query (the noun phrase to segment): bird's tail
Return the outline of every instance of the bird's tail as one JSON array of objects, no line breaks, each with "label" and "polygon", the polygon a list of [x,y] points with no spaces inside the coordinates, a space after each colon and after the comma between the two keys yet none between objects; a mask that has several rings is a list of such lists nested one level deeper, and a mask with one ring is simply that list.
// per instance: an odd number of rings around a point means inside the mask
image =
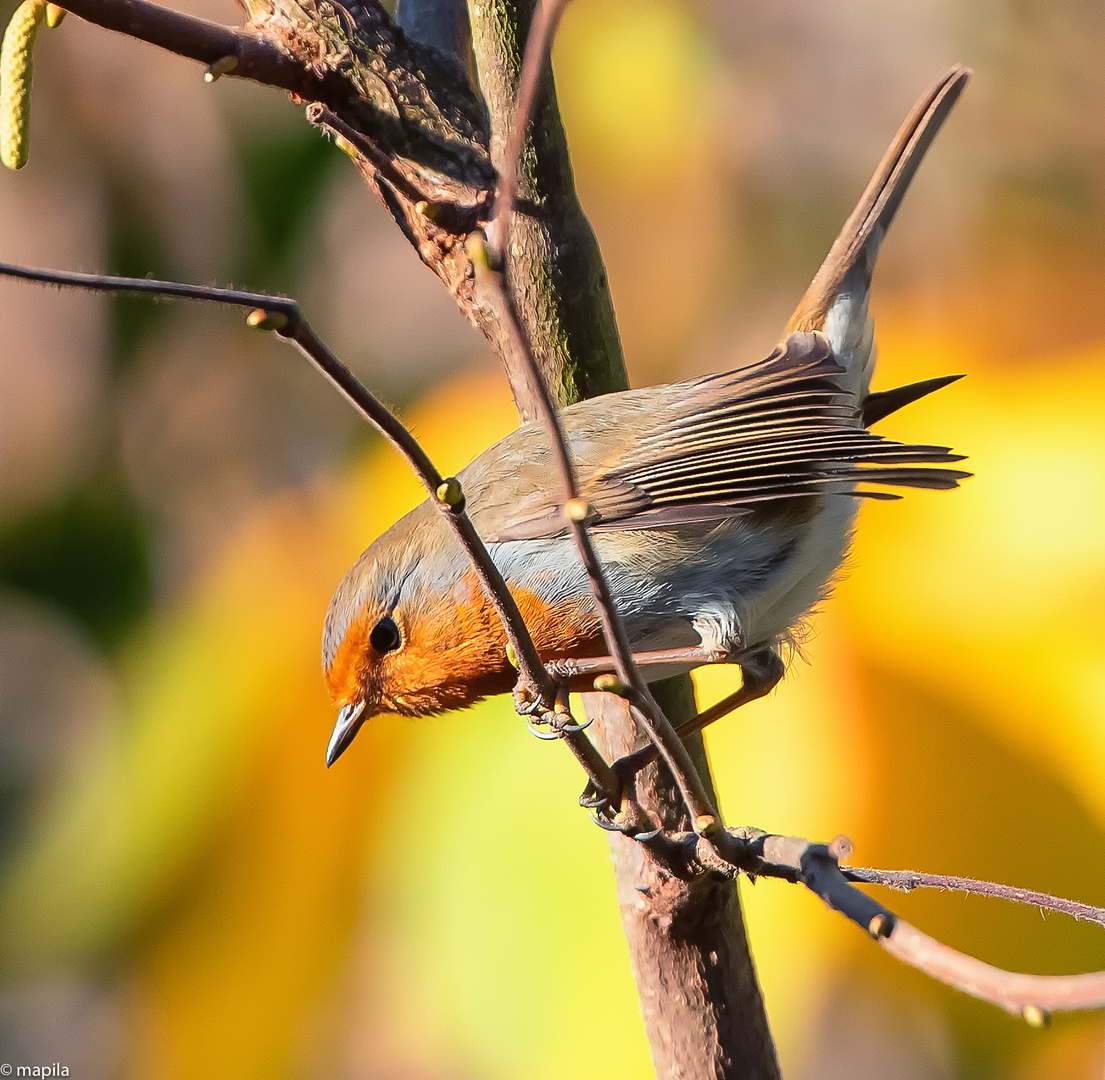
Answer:
[{"label": "bird's tail", "polygon": [[970,77],[970,69],[957,65],[944,74],[920,99],[902,125],[863,194],[788,323],[787,332],[818,330],[826,335],[840,363],[846,368],[848,388],[861,397],[865,396],[873,364],[872,331],[867,319],[867,301],[872,275],[880,244],[923,158]]}]

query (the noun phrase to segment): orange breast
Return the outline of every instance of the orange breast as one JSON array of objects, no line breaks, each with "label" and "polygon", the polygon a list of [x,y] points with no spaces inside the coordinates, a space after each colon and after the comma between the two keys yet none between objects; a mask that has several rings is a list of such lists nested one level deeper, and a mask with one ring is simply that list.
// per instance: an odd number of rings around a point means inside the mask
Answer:
[{"label": "orange breast", "polygon": [[[433,605],[411,625],[405,648],[381,665],[380,694],[383,708],[418,714],[468,706],[489,695],[510,692],[517,679],[517,672],[507,659],[505,634],[494,607],[479,585],[473,571],[463,577],[465,602]],[[516,589],[515,599],[543,660],[599,655],[604,651],[597,620],[576,602],[553,607],[531,590]]]}]

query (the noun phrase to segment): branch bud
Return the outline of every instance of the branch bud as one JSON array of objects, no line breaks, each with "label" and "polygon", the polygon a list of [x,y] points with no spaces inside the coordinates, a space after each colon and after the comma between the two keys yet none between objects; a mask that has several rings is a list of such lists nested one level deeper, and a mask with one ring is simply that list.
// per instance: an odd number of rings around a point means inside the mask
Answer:
[{"label": "branch bud", "polygon": [[457,509],[463,504],[464,496],[460,482],[454,477],[449,477],[436,488],[436,496],[439,501],[452,509]]},{"label": "branch bud", "polygon": [[623,698],[628,696],[629,690],[627,686],[614,674],[604,674],[596,677],[593,683],[595,690],[616,695]]},{"label": "branch bud", "polygon": [[880,913],[872,917],[867,927],[867,931],[872,938],[876,940],[883,937],[888,937],[892,928],[890,923],[884,914]]},{"label": "branch bud", "polygon": [[466,238],[464,247],[466,255],[473,264],[486,269],[490,269],[490,261],[484,237],[480,232],[475,231]]},{"label": "branch bud", "polygon": [[515,651],[512,645],[508,642],[506,645],[506,657],[511,666],[517,670],[519,667],[518,659]]},{"label": "branch bud", "polygon": [[51,3],[46,5],[45,21],[48,27],[53,28],[59,27],[67,14],[67,9]]},{"label": "branch bud", "polygon": [[1044,1028],[1049,1026],[1051,1018],[1049,1013],[1037,1006],[1033,1005],[1025,1005],[1022,1010],[1021,1016],[1029,1026],[1036,1028]]},{"label": "branch bud", "polygon": [[340,134],[334,134],[334,142],[337,147],[348,156],[356,162],[359,158],[359,153],[356,148],[350,141]]},{"label": "branch bud", "polygon": [[475,231],[466,238],[465,245],[465,252],[469,260],[475,268],[487,271],[499,271],[502,266],[497,251],[488,244],[483,234],[479,231]]},{"label": "branch bud", "polygon": [[211,84],[223,76],[231,73],[238,67],[238,58],[232,54],[221,57],[208,66],[203,76],[205,83]]},{"label": "branch bud", "polygon": [[280,312],[270,312],[262,308],[257,308],[250,312],[246,319],[247,325],[255,329],[268,332],[277,332],[285,328],[289,322],[286,315]]},{"label": "branch bud", "polygon": [[696,834],[707,839],[717,834],[721,827],[716,818],[711,815],[701,815],[693,821],[693,827]]},{"label": "branch bud", "polygon": [[564,504],[564,512],[566,517],[570,520],[577,523],[585,521],[592,513],[592,509],[588,503],[583,498],[573,498]]}]

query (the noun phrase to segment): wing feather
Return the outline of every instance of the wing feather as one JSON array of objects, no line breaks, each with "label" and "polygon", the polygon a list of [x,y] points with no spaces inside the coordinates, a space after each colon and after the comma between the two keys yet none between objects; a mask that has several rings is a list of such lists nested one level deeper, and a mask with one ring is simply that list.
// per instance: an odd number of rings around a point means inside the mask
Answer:
[{"label": "wing feather", "polygon": [[[817,332],[794,332],[769,357],[745,368],[659,389],[649,407],[619,416],[607,409],[600,415],[601,397],[564,411],[565,427],[580,469],[581,493],[596,511],[595,528],[638,528],[670,523],[713,520],[744,512],[768,502],[831,494],[844,497],[897,498],[892,493],[867,487],[953,488],[969,473],[941,467],[963,459],[944,446],[900,444],[864,429],[859,405],[842,386],[842,372],[825,337]],[[521,539],[553,535],[564,530],[559,508],[549,499],[524,511],[518,506],[512,520],[496,524],[494,540]],[[596,461],[593,456],[594,432],[599,425],[611,426],[609,455]],[[641,428],[613,437],[618,420],[635,420]]]}]

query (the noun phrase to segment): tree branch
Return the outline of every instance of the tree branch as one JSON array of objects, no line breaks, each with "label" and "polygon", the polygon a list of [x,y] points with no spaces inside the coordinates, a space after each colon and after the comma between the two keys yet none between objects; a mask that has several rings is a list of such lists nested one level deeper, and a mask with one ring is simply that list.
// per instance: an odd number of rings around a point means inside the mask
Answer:
[{"label": "tree branch", "polygon": [[[719,830],[708,838],[691,834],[656,833],[641,840],[676,875],[692,875],[705,866],[726,874],[742,870],[752,876],[771,877],[804,884],[829,906],[866,930],[891,955],[937,980],[1019,1016],[1035,1026],[1045,1023],[1049,1013],[1105,1008],[1105,971],[1065,976],[1043,976],[1006,971],[947,946],[909,924],[847,880],[857,872],[839,867],[839,859],[850,853],[850,843],[841,836],[828,845],[746,828]],[[1049,909],[1075,915],[1105,925],[1105,911],[1038,893],[1029,894],[967,879],[955,879],[963,890],[1041,905]],[[859,871],[868,878],[929,877],[901,872]]]},{"label": "tree branch", "polygon": [[909,871],[893,871],[846,866],[840,868],[849,881],[876,884],[899,891],[907,892],[920,888],[930,888],[964,893],[1005,900],[1067,915],[1077,920],[1091,922],[1105,927],[1105,909],[1039,892],[974,879]]},{"label": "tree branch", "polygon": [[[483,0],[471,8],[473,42],[481,86],[490,110],[492,159],[501,171],[518,165],[519,210],[504,257],[511,297],[545,382],[560,405],[628,386],[601,257],[576,198],[549,67],[538,66],[533,122],[526,131],[518,123],[515,97],[534,4],[529,0]],[[690,882],[673,877],[640,845],[617,832],[609,834],[619,904],[657,1074],[695,1080],[778,1080],[779,1068],[746,936],[735,882],[704,874]],[[639,747],[638,731],[627,702],[608,694],[590,694],[583,698],[596,740],[608,761],[623,757]],[[685,820],[677,788],[667,768],[653,764],[635,776],[636,801],[646,816],[673,829]],[[526,358],[501,336],[499,350],[523,419],[532,419],[539,411]],[[690,720],[697,712],[690,677],[682,676],[653,687],[671,720]],[[700,734],[686,742],[706,788],[710,786],[709,768]],[[503,307],[500,290],[491,289],[488,305]],[[507,148],[513,134],[520,140],[521,151]]]},{"label": "tree branch", "polygon": [[547,433],[562,488],[565,523],[574,540],[586,572],[602,624],[604,637],[620,683],[616,692],[630,702],[635,720],[639,720],[676,781],[695,830],[716,826],[718,813],[683,743],[649,691],[634,660],[628,636],[589,533],[587,519],[591,511],[580,495],[575,470],[551,392],[543,378],[513,301],[507,253],[511,249],[517,182],[524,139],[536,99],[540,76],[548,60],[553,34],[568,0],[540,0],[525,48],[512,130],[488,234],[492,244],[491,259],[477,262],[477,284],[482,274],[499,296],[500,318],[513,354],[521,359],[537,413]]},{"label": "tree branch", "polygon": [[[578,202],[566,140],[559,114],[551,70],[546,66],[539,70],[538,91],[518,168],[519,215],[507,255],[513,299],[543,379],[559,406],[629,387],[605,270],[595,236]],[[472,40],[479,82],[490,117],[490,148],[493,165],[502,173],[514,156],[507,147],[516,125],[516,96],[524,49],[535,7],[534,0],[484,0],[470,6]],[[491,310],[484,313],[493,330],[487,333],[505,365],[520,416],[527,421],[538,416],[523,358],[514,354]]]}]

